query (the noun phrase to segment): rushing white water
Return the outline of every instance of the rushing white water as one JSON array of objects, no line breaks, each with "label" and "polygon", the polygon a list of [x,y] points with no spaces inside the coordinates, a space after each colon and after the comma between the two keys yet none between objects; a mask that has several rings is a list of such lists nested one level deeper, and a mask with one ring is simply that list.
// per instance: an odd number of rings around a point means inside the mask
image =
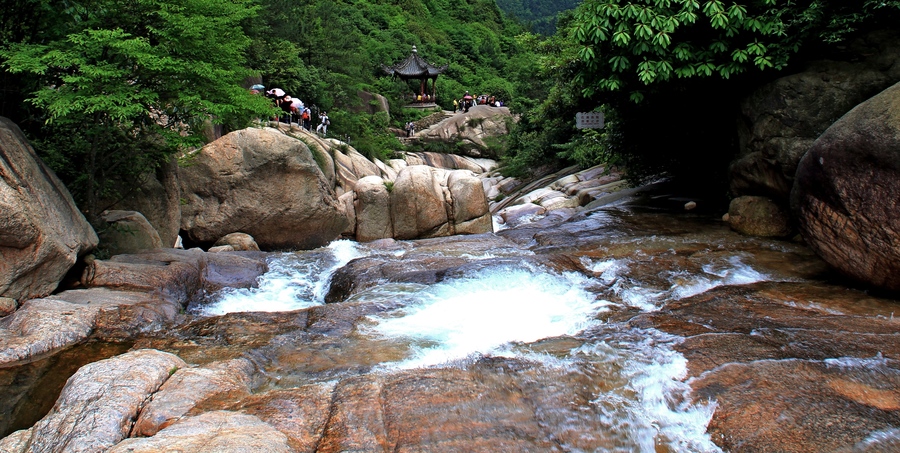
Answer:
[{"label": "rushing white water", "polygon": [[[355,294],[351,300],[372,302],[391,301],[402,307],[371,316],[357,327],[363,336],[405,344],[406,358],[376,367],[382,371],[441,366],[461,366],[472,358],[485,356],[511,357],[532,362],[547,369],[562,367],[574,369],[613,364],[606,390],[597,390],[590,407],[581,408],[575,418],[588,417],[583,426],[600,423],[618,436],[621,445],[631,446],[623,451],[654,452],[661,441],[673,451],[698,452],[719,451],[705,432],[716,403],[712,402],[691,402],[686,377],[686,359],[672,347],[679,339],[654,330],[637,330],[626,325],[607,325],[603,319],[614,303],[598,297],[590,288],[608,288],[625,305],[647,311],[656,310],[669,300],[687,297],[720,285],[748,283],[767,279],[737,257],[712,259],[698,274],[674,273],[650,284],[631,274],[629,259],[595,261],[582,259],[587,275],[573,272],[561,273],[537,266],[523,264],[494,267],[431,285],[394,283],[381,285]],[[320,304],[333,271],[366,252],[363,247],[341,240],[319,251],[280,255],[270,262],[270,270],[260,281],[259,288],[228,291],[202,311],[212,316],[232,311],[266,311],[293,310]],[[529,346],[547,338],[570,338],[578,345],[564,356],[549,356]],[[615,340],[596,340],[585,332],[600,332]],[[489,253],[469,259],[486,259],[493,255]],[[669,281],[669,286],[660,287],[659,281]],[[568,446],[569,451],[580,451],[578,446]]]},{"label": "rushing white water", "polygon": [[286,253],[277,255],[268,262],[269,271],[260,277],[257,288],[229,288],[222,291],[212,303],[205,304],[198,309],[199,314],[207,316],[221,315],[232,312],[256,311],[261,312],[291,311],[322,304],[332,274],[351,260],[363,254],[358,244],[352,241],[342,240],[333,242],[324,248],[309,253]]},{"label": "rushing white water", "polygon": [[417,294],[419,302],[387,317],[374,318],[378,323],[368,329],[371,333],[391,337],[405,337],[421,345],[410,358],[396,365],[401,368],[413,368],[426,367],[464,358],[473,354],[491,354],[503,346],[517,342],[527,343],[550,337],[575,334],[583,330],[610,303],[596,298],[584,290],[585,277],[572,273],[555,275],[541,269],[504,267],[486,270],[474,276],[444,282],[424,288]]}]

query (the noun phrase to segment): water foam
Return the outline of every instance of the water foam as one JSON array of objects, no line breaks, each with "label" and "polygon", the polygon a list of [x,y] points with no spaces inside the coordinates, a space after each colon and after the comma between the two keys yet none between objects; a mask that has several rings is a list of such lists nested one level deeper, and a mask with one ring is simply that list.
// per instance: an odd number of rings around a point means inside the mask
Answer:
[{"label": "water foam", "polygon": [[665,444],[675,451],[706,452],[721,452],[720,448],[714,444],[705,432],[715,410],[715,402],[693,402],[690,397],[691,387],[683,380],[687,374],[687,360],[671,346],[680,339],[653,329],[622,334],[614,346],[601,342],[587,344],[572,353],[576,356],[587,356],[596,361],[618,363],[622,365],[619,372],[625,385],[601,394],[592,402],[599,412],[602,420],[611,427],[611,431],[628,437],[625,441],[627,448],[613,451],[628,451],[655,452],[657,444]]},{"label": "water foam", "polygon": [[268,261],[269,271],[259,277],[257,288],[226,288],[218,294],[214,302],[197,308],[198,313],[205,316],[214,316],[234,312],[245,312],[249,311],[262,312],[292,311],[322,304],[332,273],[353,259],[363,255],[363,251],[355,242],[343,240],[333,242],[327,246],[313,251],[276,254]]},{"label": "water foam", "polygon": [[740,285],[753,283],[770,279],[767,275],[754,270],[751,266],[744,264],[739,256],[730,256],[726,263],[712,263],[704,265],[702,269],[706,274],[713,277],[701,276],[696,276],[694,282],[687,284],[673,285],[672,292],[673,298],[680,299],[703,293],[715,287],[729,285]]},{"label": "water foam", "polygon": [[593,322],[599,322],[594,317],[610,303],[596,298],[583,289],[586,279],[575,273],[555,274],[542,270],[511,267],[502,267],[482,271],[479,275],[443,282],[423,289],[418,296],[419,303],[406,307],[400,315],[371,318],[378,323],[371,327],[371,333],[394,338],[406,338],[417,345],[411,357],[394,365],[400,368],[427,367],[465,358],[474,354],[490,354],[511,343],[530,342],[545,338],[563,335],[574,335]]}]

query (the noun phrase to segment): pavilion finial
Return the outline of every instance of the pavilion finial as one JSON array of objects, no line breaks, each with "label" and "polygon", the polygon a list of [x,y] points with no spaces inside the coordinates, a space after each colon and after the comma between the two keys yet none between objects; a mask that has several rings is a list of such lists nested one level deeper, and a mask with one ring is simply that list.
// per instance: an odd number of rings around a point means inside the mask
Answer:
[{"label": "pavilion finial", "polygon": [[412,51],[413,53],[417,53],[417,48],[414,44],[412,47]]}]

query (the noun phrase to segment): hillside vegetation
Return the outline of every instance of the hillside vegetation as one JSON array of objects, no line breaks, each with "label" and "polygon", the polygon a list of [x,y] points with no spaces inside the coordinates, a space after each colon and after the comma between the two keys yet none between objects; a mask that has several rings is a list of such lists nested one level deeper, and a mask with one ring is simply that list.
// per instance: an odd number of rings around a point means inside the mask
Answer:
[{"label": "hillside vegetation", "polygon": [[[0,113],[21,125],[42,157],[57,171],[90,219],[104,209],[104,200],[112,200],[179,150],[203,144],[203,131],[211,121],[223,125],[226,131],[247,126],[252,119],[272,117],[272,105],[261,97],[248,93],[249,80],[260,80],[268,87],[278,87],[320,110],[328,110],[333,125],[328,133],[350,140],[356,148],[373,157],[385,158],[401,146],[386,128],[400,125],[417,113],[402,110],[401,99],[418,89],[418,85],[385,77],[379,66],[404,60],[415,44],[421,57],[437,65],[449,64],[449,69],[437,81],[438,103],[452,109],[452,99],[466,92],[494,94],[512,105],[528,106],[541,95],[532,91],[535,57],[516,40],[525,29],[516,21],[508,20],[492,0],[308,0],[303,2],[273,0],[78,0],[62,3],[45,0],[22,0],[6,11],[0,24],[0,86],[4,87]],[[359,104],[358,89],[379,93],[391,100],[392,117],[350,113]]]}]

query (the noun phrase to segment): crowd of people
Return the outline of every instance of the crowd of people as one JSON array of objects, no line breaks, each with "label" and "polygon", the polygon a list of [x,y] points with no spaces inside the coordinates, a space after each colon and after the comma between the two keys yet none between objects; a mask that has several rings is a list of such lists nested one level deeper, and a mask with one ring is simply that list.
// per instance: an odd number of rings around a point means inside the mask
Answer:
[{"label": "crowd of people", "polygon": [[485,105],[497,107],[504,106],[503,102],[492,95],[480,95],[476,97],[471,95],[467,90],[461,99],[454,99],[453,103],[454,107],[454,113],[461,109],[467,114],[470,108],[476,105]]},{"label": "crowd of people", "polygon": [[[313,111],[300,100],[292,97],[283,90],[279,88],[273,88],[268,90],[262,85],[253,85],[250,91],[256,94],[264,93],[264,96],[272,100],[277,107],[283,112],[279,117],[272,119],[277,121],[289,124],[297,123],[301,127],[311,132]],[[316,133],[323,135],[327,135],[327,128],[330,124],[330,119],[325,111],[318,111],[318,118],[319,122],[316,128]]]}]

